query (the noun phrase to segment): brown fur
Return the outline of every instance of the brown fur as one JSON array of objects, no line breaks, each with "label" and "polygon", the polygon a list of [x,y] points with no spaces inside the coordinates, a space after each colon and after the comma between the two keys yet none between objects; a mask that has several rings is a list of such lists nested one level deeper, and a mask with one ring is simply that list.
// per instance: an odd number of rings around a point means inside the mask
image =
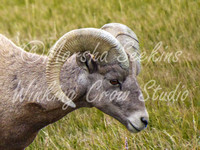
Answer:
[{"label": "brown fur", "polygon": [[[96,63],[89,65],[96,69],[92,71],[84,65],[86,63],[78,62],[75,53],[64,65],[61,72],[60,78],[62,89],[66,95],[71,91],[74,91],[76,95],[72,98],[77,107],[75,109],[68,107],[66,110],[62,109],[64,104],[56,99],[48,101],[54,96],[51,94],[45,94],[48,88],[46,81],[46,64],[48,59],[46,56],[34,55],[29,53],[14,45],[12,42],[2,35],[0,35],[0,149],[7,150],[18,150],[23,149],[29,145],[34,139],[40,129],[60,119],[74,110],[83,107],[95,107],[112,116],[125,125],[130,130],[137,132],[133,129],[130,129],[128,119],[127,119],[131,114],[139,111],[141,112],[146,111],[144,102],[138,100],[138,96],[140,95],[140,89],[136,80],[134,68],[130,67],[129,71],[122,69],[119,65],[113,64],[103,66],[99,66]],[[101,101],[88,102],[86,98],[87,94],[91,87],[97,80],[101,80],[103,85],[96,92],[92,92],[89,96],[89,98],[95,97],[95,94],[99,94],[105,91],[131,91],[126,101],[109,101],[107,97],[104,95]],[[122,87],[121,89],[117,86],[110,85],[109,81],[114,78],[119,79],[122,83]],[[139,124],[143,130],[143,125],[139,121],[138,126]],[[143,114],[144,117],[148,118],[147,114]]]}]

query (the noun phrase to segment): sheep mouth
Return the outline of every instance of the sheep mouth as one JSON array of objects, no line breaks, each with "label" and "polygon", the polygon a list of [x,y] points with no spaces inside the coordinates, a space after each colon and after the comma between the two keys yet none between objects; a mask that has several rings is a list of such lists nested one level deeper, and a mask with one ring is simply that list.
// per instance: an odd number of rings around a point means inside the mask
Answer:
[{"label": "sheep mouth", "polygon": [[[128,122],[137,132],[138,132],[142,131],[139,129],[132,123],[131,122],[129,119]],[[133,131],[128,128],[132,133]]]}]

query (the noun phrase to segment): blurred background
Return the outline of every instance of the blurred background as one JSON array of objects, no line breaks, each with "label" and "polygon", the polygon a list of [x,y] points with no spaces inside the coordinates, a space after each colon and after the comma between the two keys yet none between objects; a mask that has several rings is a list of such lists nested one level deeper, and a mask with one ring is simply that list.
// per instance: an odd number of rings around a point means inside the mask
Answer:
[{"label": "blurred background", "polygon": [[[176,149],[185,150],[200,149],[200,0],[143,0],[139,1],[127,0],[44,0],[0,0],[0,33],[6,36],[19,46],[23,48],[27,51],[32,51],[33,45],[27,43],[36,40],[44,44],[33,51],[42,54],[46,54],[50,48],[63,34],[73,29],[89,27],[99,28],[108,23],[115,22],[122,23],[130,27],[137,35],[140,42],[140,47],[141,51],[146,57],[142,62],[142,70],[138,78],[138,80],[144,93],[144,98],[147,99],[146,104],[150,117],[150,123],[147,129],[138,134],[132,134],[122,125],[117,121],[94,108],[90,109],[80,109],[68,115],[61,120],[41,130],[35,141],[25,150],[46,149],[44,150],[54,149],[58,150],[62,149],[66,150],[100,150],[104,149],[111,150],[127,149],[127,146],[129,150],[161,149],[165,150]],[[175,94],[174,98],[169,98],[163,95],[169,95],[173,90]],[[151,88],[147,86],[151,81],[156,84]],[[159,86],[161,89],[155,93],[155,88]],[[156,53],[152,54],[156,49]],[[179,56],[177,52],[180,52]]]}]

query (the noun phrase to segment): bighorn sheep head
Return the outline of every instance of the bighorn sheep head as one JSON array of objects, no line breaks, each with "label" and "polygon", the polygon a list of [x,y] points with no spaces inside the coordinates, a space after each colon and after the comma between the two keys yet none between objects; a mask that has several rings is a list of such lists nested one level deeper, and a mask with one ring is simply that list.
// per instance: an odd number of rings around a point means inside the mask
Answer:
[{"label": "bighorn sheep head", "polygon": [[[135,34],[127,27],[119,24],[116,26],[111,24],[107,24],[101,29],[87,28],[74,30],[65,34],[65,35],[58,40],[51,50],[47,65],[46,74],[46,79],[51,91],[58,99],[72,107],[76,107],[76,101],[72,101],[66,95],[65,89],[63,89],[61,85],[66,83],[61,83],[60,76],[62,68],[65,64],[70,56],[75,55],[77,67],[79,67],[81,71],[79,71],[76,84],[77,91],[82,94],[81,99],[91,107],[95,107],[115,118],[127,127],[131,132],[139,132],[147,126],[148,122],[148,114],[145,107],[142,94],[136,79],[136,76],[139,72],[140,65],[138,60],[134,62],[130,61],[130,54],[133,50],[138,52],[139,48]],[[134,45],[130,43],[127,46],[131,45],[133,49],[126,49],[126,39],[129,43],[134,41]],[[98,57],[92,54],[94,51],[98,53]]]}]

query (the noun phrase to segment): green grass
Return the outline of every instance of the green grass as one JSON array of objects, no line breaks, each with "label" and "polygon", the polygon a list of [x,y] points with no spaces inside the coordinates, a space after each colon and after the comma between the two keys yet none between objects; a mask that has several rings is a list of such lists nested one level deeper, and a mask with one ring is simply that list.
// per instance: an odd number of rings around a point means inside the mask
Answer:
[{"label": "green grass", "polygon": [[[1,0],[0,7],[0,33],[5,35],[12,40],[19,46],[22,46],[33,40],[39,40],[45,43],[45,52],[48,52],[49,49],[59,37],[70,30],[85,27],[94,27],[99,28],[107,23],[113,22],[117,22],[125,24],[134,30],[140,41],[141,51],[147,53],[148,57],[157,43],[162,41],[163,45],[159,48],[160,56],[164,53],[174,53],[182,50],[182,54],[179,58],[178,62],[173,62],[169,63],[163,60],[159,62],[148,61],[146,60],[142,61],[142,71],[138,78],[142,89],[144,90],[144,85],[151,80],[156,80],[156,86],[160,85],[162,89],[156,94],[160,96],[163,91],[168,93],[176,88],[177,84],[181,82],[178,92],[188,89],[189,95],[185,101],[181,101],[180,98],[175,101],[148,100],[146,104],[150,117],[150,124],[146,130],[138,134],[130,134],[125,127],[112,118],[95,109],[80,109],[68,115],[61,120],[43,129],[32,144],[26,150],[45,149],[68,149],[89,150],[93,149],[97,150],[106,149],[111,150],[125,149],[125,140],[127,136],[129,150],[138,149],[161,149],[165,150],[174,149],[183,150],[200,149],[200,1],[196,0],[140,0],[142,1],[122,0],[43,0]],[[153,93],[153,88],[148,90],[152,99]]]}]

